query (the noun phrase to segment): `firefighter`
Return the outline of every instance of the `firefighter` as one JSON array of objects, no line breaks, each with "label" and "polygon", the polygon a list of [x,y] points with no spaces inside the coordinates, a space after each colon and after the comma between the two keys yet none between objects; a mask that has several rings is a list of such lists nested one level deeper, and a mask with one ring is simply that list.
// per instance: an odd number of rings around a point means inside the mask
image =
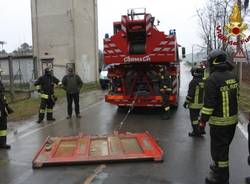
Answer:
[{"label": "firefighter", "polygon": [[161,119],[166,120],[170,118],[169,114],[170,108],[169,99],[169,95],[172,91],[172,88],[170,87],[171,81],[170,75],[169,75],[164,66],[160,66],[159,70],[159,74],[158,72],[160,78],[159,81],[160,94],[161,94],[163,101],[163,110],[164,112]]},{"label": "firefighter", "polygon": [[220,50],[213,50],[208,56],[208,64],[210,75],[205,82],[204,93],[204,104],[201,111],[201,116],[199,126],[200,133],[204,134],[205,133],[204,129],[207,121],[209,120],[210,127],[211,147],[211,156],[214,163],[210,167],[211,171],[209,177],[205,177],[206,184],[229,184],[229,148],[235,133],[236,125],[238,121],[238,92],[239,90],[238,81],[235,75],[231,71],[233,66],[227,61],[227,57],[225,52]]},{"label": "firefighter", "polygon": [[67,98],[67,110],[68,114],[67,119],[71,119],[72,115],[72,104],[74,100],[75,109],[75,113],[77,118],[81,118],[79,104],[79,93],[83,83],[79,75],[75,74],[73,68],[68,68],[68,74],[63,77],[62,82],[63,88],[65,89]]},{"label": "firefighter", "polygon": [[202,68],[196,67],[192,67],[191,72],[193,79],[190,81],[189,86],[188,93],[186,97],[186,99],[183,105],[185,109],[186,108],[189,108],[190,116],[191,123],[193,131],[188,133],[188,135],[192,137],[201,136],[201,135],[198,130],[198,126],[200,113],[200,109],[202,108],[203,104],[203,100],[204,82],[203,77],[204,73],[204,69]]},{"label": "firefighter", "polygon": [[41,123],[43,121],[45,114],[46,111],[47,113],[47,120],[50,121],[55,121],[55,119],[53,116],[53,107],[55,104],[56,98],[54,95],[54,85],[59,85],[61,84],[59,80],[55,77],[53,76],[53,72],[51,68],[49,67],[47,67],[44,71],[44,75],[40,77],[39,78],[35,83],[35,85],[37,89],[40,94],[41,100],[39,112],[39,115],[37,123]]},{"label": "firefighter", "polygon": [[[3,85],[0,79],[0,149],[10,149],[11,147],[11,146],[7,144],[7,118],[8,114],[12,113],[14,111],[8,106],[7,101],[4,95],[4,92],[5,90]],[[2,72],[1,68],[0,70],[0,74]]]},{"label": "firefighter", "polygon": [[[248,150],[249,154],[248,159],[248,164],[250,167],[250,115],[249,113],[249,117],[248,130]],[[246,180],[246,184],[250,184],[250,177],[247,177]]]}]

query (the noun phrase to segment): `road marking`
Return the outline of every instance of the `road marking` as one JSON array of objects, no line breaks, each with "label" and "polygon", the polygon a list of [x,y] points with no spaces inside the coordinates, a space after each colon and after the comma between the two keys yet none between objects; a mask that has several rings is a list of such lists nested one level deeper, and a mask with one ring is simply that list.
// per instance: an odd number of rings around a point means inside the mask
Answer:
[{"label": "road marking", "polygon": [[237,126],[242,133],[244,137],[248,140],[248,133],[243,126],[241,122],[239,122]]},{"label": "road marking", "polygon": [[11,181],[10,180],[10,184],[18,184],[25,183],[25,180],[26,182],[28,178],[33,174],[33,170],[31,169],[28,170],[23,173],[23,174],[16,178]]},{"label": "road marking", "polygon": [[103,171],[106,166],[106,165],[103,164],[99,166],[95,169],[94,173],[88,176],[83,183],[84,184],[91,184],[96,177]]},{"label": "road marking", "polygon": [[[62,118],[53,123],[47,124],[42,127],[35,129],[20,136],[15,138],[13,138],[7,142],[11,144],[17,141],[18,140],[20,140],[39,131],[44,129],[55,125],[59,123],[61,121],[66,119],[64,118]],[[83,109],[83,110],[80,111],[83,112],[84,112],[100,104],[101,102],[102,104],[102,100],[100,101],[99,101],[93,104],[88,107]]]}]

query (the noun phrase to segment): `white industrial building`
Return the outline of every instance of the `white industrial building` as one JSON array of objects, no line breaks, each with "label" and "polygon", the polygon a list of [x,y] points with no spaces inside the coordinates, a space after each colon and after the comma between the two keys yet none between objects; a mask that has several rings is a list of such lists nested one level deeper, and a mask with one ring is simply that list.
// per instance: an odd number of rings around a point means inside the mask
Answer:
[{"label": "white industrial building", "polygon": [[39,75],[41,75],[44,67],[53,60],[54,74],[61,79],[65,73],[66,69],[66,66],[70,65],[74,62],[76,71],[80,75],[84,82],[92,82],[97,80],[98,72],[98,53],[97,6],[97,0],[31,0],[32,20],[32,25],[34,57],[37,57]]}]

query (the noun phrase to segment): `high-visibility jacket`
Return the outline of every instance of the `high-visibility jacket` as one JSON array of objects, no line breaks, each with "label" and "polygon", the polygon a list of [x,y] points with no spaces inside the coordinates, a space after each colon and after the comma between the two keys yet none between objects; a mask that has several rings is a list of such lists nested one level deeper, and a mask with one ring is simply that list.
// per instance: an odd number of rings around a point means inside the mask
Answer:
[{"label": "high-visibility jacket", "polygon": [[42,98],[48,99],[49,94],[50,95],[53,95],[54,93],[54,85],[59,85],[60,83],[60,81],[55,77],[51,75],[44,74],[43,76],[39,77],[37,81],[36,81],[34,85],[35,85],[38,90],[39,90],[41,97]]},{"label": "high-visibility jacket", "polygon": [[204,80],[200,77],[192,77],[194,78],[190,81],[189,86],[188,93],[186,97],[186,101],[189,105],[189,108],[192,109],[201,109],[203,105],[204,87]]},{"label": "high-visibility jacket", "polygon": [[205,86],[204,105],[201,111],[202,112],[201,119],[205,121],[210,121],[208,122],[212,125],[225,126],[235,124],[239,121],[237,116],[238,112],[238,100],[239,88],[238,81],[235,75],[226,69],[225,71],[216,71],[211,74],[205,82]]}]

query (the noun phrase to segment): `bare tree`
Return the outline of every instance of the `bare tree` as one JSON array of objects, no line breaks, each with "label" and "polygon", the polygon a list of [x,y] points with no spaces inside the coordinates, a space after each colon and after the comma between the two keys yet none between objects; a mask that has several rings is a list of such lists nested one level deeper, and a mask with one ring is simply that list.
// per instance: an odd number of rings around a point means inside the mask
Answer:
[{"label": "bare tree", "polygon": [[219,24],[223,35],[225,34],[225,30],[224,26],[225,26],[229,17],[229,11],[231,7],[233,0],[208,0],[205,7],[201,9],[197,10],[196,10],[200,25],[201,25],[202,35],[201,39],[202,38],[204,42],[207,47],[207,52],[211,51],[213,49],[221,49],[226,50],[228,44],[219,40],[217,36],[217,27]]}]

